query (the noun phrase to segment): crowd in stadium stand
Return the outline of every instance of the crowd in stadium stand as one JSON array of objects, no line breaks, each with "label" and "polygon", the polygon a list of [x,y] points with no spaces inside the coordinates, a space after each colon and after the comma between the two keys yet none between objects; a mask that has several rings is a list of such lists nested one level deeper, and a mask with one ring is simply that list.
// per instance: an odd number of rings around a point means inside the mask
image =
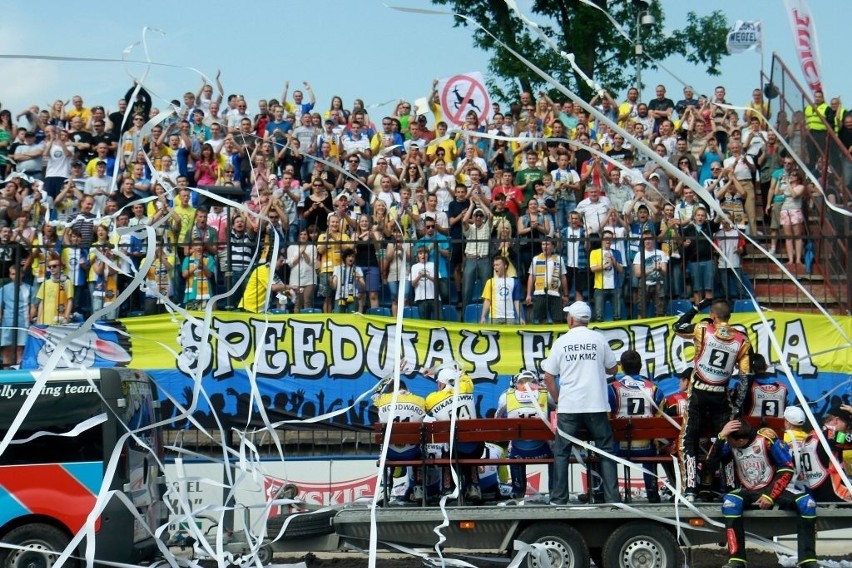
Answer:
[{"label": "crowd in stadium stand", "polygon": [[[760,238],[771,252],[785,253],[790,270],[802,269],[802,232],[807,204],[819,195],[762,117],[770,121],[809,168],[820,170],[815,147],[832,127],[846,147],[852,146],[852,117],[835,97],[827,103],[820,92],[800,113],[773,113],[759,88],[742,114],[728,108],[724,86],[703,97],[687,86],[675,103],[661,84],[646,102],[633,87],[620,102],[604,90],[588,102],[640,141],[640,149],[574,103],[525,92],[506,109],[496,104],[487,121],[471,110],[459,128],[444,122],[433,83],[428,117],[401,100],[387,116],[371,116],[359,98],[347,105],[337,95],[321,109],[309,84],[260,103],[253,113],[240,95],[226,97],[218,80],[158,111],[143,86],[133,84],[112,114],[75,96],[43,110],[35,105],[17,114],[0,110],[0,161],[6,175],[0,199],[0,275],[12,284],[3,289],[3,326],[67,323],[102,309],[104,318],[163,312],[168,301],[201,310],[219,293],[218,309],[388,313],[405,308],[411,317],[504,323],[561,321],[562,307],[583,297],[594,305],[594,320],[662,314],[671,301],[743,297],[749,279],[742,273],[743,232]],[[121,229],[153,226],[156,243],[150,268],[126,300],[118,303],[149,253],[148,233]],[[703,197],[648,156],[653,152],[707,190]],[[832,164],[849,186],[852,170],[845,159]]]}]

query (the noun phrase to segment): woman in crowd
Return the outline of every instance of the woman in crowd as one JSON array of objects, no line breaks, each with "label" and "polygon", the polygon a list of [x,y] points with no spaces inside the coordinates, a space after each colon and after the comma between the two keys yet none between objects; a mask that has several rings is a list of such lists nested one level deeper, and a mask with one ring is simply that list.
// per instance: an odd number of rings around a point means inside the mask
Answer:
[{"label": "woman in crowd", "polygon": [[495,221],[495,228],[496,238],[491,243],[491,249],[488,256],[493,257],[499,254],[506,259],[508,264],[505,277],[518,277],[517,265],[520,263],[519,257],[517,240],[512,235],[512,229],[510,221],[504,217]]},{"label": "woman in crowd", "polygon": [[684,283],[681,229],[681,222],[675,215],[675,206],[671,203],[666,203],[663,207],[663,215],[659,225],[660,229],[658,236],[661,250],[668,256],[669,260],[667,275],[667,291],[670,299],[679,299],[684,297]]},{"label": "woman in crowd", "polygon": [[294,313],[298,313],[304,308],[313,308],[317,279],[317,257],[316,246],[312,243],[307,228],[299,231],[297,243],[289,245],[287,249],[286,261],[289,268],[289,283],[291,295],[294,305]]},{"label": "woman in crowd", "polygon": [[384,241],[382,233],[372,224],[369,215],[361,214],[357,220],[357,228],[353,236],[356,253],[355,265],[361,268],[366,286],[366,290],[359,290],[359,302],[362,313],[366,309],[365,295],[369,298],[369,307],[374,308],[379,307],[379,292],[381,288],[381,270],[376,253],[377,249]]},{"label": "woman in crowd", "polygon": [[541,251],[540,241],[551,234],[551,224],[548,216],[544,214],[539,206],[537,199],[533,198],[527,202],[526,212],[517,219],[517,234],[519,241],[519,253],[516,268],[523,279],[533,257]]},{"label": "woman in crowd", "polygon": [[417,195],[417,190],[425,187],[426,182],[423,171],[420,165],[415,163],[408,163],[404,168],[401,176],[400,181],[402,187],[408,187],[411,191],[412,195]]},{"label": "woman in crowd", "polygon": [[397,315],[398,307],[399,286],[404,286],[403,295],[403,301],[408,302],[408,295],[407,276],[410,269],[410,244],[403,242],[401,227],[395,225],[392,230],[392,234],[386,247],[384,258],[383,270],[391,298],[391,308],[393,316]]},{"label": "woman in crowd", "polygon": [[388,209],[386,203],[381,200],[377,200],[373,203],[372,208],[371,221],[373,230],[378,232],[385,238],[389,237],[392,234],[387,231],[388,221]]},{"label": "woman in crowd", "polygon": [[199,186],[212,185],[217,185],[220,176],[219,169],[219,161],[211,145],[206,143],[201,146],[201,154],[195,165],[196,178],[196,182]]},{"label": "woman in crowd", "polygon": [[803,264],[803,242],[802,238],[804,222],[803,203],[803,197],[805,193],[805,187],[803,183],[803,174],[798,170],[794,170],[788,177],[788,183],[784,184],[783,191],[784,200],[781,208],[780,221],[784,237],[788,260],[787,266],[792,267]]},{"label": "woman in crowd", "polygon": [[714,295],[714,281],[715,267],[713,261],[713,237],[718,227],[713,227],[709,221],[707,212],[704,207],[695,207],[691,222],[683,228],[683,235],[684,255],[686,262],[686,266],[691,278],[693,297],[693,301],[697,304],[703,299],[712,299]]},{"label": "woman in crowd", "polygon": [[326,190],[323,183],[319,180],[313,180],[310,187],[311,193],[305,200],[301,213],[302,218],[306,226],[315,225],[320,232],[326,232],[328,224],[328,214],[334,210],[333,200],[330,192]]},{"label": "woman in crowd", "polygon": [[350,112],[343,107],[343,102],[340,96],[334,95],[331,100],[329,109],[324,113],[324,117],[328,118],[332,116],[332,111],[337,110],[339,115],[343,117],[344,121],[348,121],[350,116]]}]

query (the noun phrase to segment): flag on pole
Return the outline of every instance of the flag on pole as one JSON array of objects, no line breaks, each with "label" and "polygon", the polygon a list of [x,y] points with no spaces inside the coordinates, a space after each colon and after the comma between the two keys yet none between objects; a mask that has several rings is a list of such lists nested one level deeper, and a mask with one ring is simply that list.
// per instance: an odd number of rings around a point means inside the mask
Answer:
[{"label": "flag on pole", "polygon": [[821,76],[821,67],[815,26],[810,8],[805,0],[785,0],[786,7],[804,78],[812,92],[822,91]]},{"label": "flag on pole", "polygon": [[749,21],[737,20],[732,29],[727,33],[726,46],[729,54],[736,54],[754,50],[760,48],[762,41],[761,21]]}]

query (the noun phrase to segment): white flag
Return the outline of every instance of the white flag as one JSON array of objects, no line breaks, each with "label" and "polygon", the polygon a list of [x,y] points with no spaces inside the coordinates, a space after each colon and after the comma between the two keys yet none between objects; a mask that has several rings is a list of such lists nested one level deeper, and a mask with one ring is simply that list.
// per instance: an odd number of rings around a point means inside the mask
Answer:
[{"label": "white flag", "polygon": [[737,20],[733,27],[727,34],[726,46],[729,54],[741,53],[757,49],[761,46],[762,41],[761,32],[761,21],[749,21]]},{"label": "white flag", "polygon": [[491,98],[487,90],[483,76],[481,72],[471,72],[455,75],[448,78],[440,79],[436,87],[439,97],[444,120],[450,125],[460,126],[464,124],[466,115],[471,111],[475,112],[481,125],[487,124],[492,114]]},{"label": "white flag", "polygon": [[806,0],[785,0],[792,31],[804,77],[812,92],[822,91],[820,59],[815,27],[812,15]]}]

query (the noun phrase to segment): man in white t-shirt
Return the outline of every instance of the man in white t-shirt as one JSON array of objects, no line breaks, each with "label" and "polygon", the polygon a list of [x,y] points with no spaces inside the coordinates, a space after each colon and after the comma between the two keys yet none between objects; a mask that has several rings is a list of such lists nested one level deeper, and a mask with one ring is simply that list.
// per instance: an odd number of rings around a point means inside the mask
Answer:
[{"label": "man in white t-shirt", "polygon": [[[581,428],[586,428],[598,451],[613,454],[614,440],[608,417],[610,406],[608,401],[607,376],[615,373],[617,369],[617,360],[605,337],[601,333],[587,328],[593,312],[587,303],[578,300],[564,309],[570,329],[555,341],[548,356],[541,365],[548,391],[553,400],[558,400],[558,430],[575,437]],[[569,496],[569,463],[573,443],[557,433],[554,449],[554,464],[550,505],[567,505]],[[621,502],[615,463],[609,459],[601,459],[600,472],[605,501]]]},{"label": "man in white t-shirt", "polygon": [[[665,252],[655,247],[654,232],[645,229],[642,234],[643,246],[635,256],[633,260],[633,271],[635,278],[639,280],[640,286],[644,284],[645,290],[645,304],[654,301],[655,315],[659,317],[665,315],[665,284],[669,258]],[[640,290],[635,290],[634,294],[640,294]],[[640,299],[636,296],[634,303]]]},{"label": "man in white t-shirt", "polygon": [[593,185],[589,185],[587,189],[588,197],[579,203],[575,211],[581,215],[586,233],[587,234],[600,233],[600,229],[607,221],[607,215],[611,206],[609,198],[605,195],[603,195],[600,187]]}]

